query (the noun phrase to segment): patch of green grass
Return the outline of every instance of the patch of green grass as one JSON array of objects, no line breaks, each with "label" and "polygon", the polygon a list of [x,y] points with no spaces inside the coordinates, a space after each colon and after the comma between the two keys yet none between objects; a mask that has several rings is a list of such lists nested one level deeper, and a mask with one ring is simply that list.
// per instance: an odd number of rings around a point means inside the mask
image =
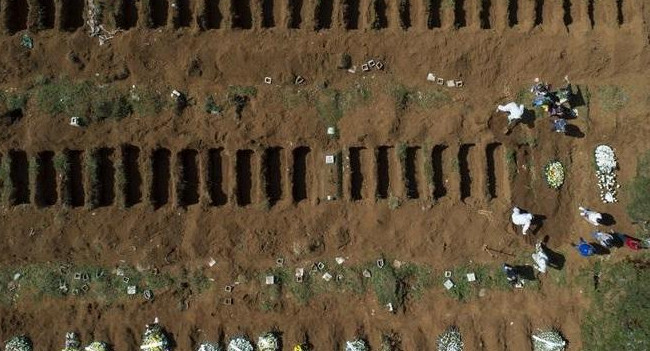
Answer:
[{"label": "patch of green grass", "polygon": [[110,85],[94,85],[88,81],[72,81],[65,78],[55,80],[45,80],[42,85],[34,86],[36,103],[39,109],[43,112],[52,115],[64,114],[70,116],[86,117],[85,120],[93,122],[103,121],[108,119],[119,120],[124,118],[131,114],[133,110],[132,102],[124,92]]},{"label": "patch of green grass", "polygon": [[100,185],[99,176],[98,153],[98,149],[92,149],[91,151],[84,154],[85,169],[86,173],[89,177],[90,189],[90,196],[87,197],[87,206],[92,209],[97,207],[99,205],[100,197]]},{"label": "patch of green grass", "polygon": [[309,91],[301,88],[297,88],[293,87],[286,87],[281,90],[281,96],[284,107],[288,109],[291,109],[301,105],[306,104],[313,100],[311,95]]},{"label": "patch of green grass", "polygon": [[634,221],[645,222],[650,221],[650,151],[647,151],[639,157],[637,167],[636,176],[632,179],[627,187],[629,196],[630,198],[626,208],[628,214]]},{"label": "patch of green grass", "polygon": [[219,105],[216,101],[213,96],[209,95],[206,99],[204,110],[207,113],[211,114],[220,115],[223,111],[224,110],[223,106]]},{"label": "patch of green grass", "polygon": [[435,282],[433,275],[433,271],[428,265],[405,264],[394,270],[403,284],[405,284],[407,297],[417,299],[421,298],[425,291],[433,286]]},{"label": "patch of green grass", "polygon": [[455,0],[444,0],[441,4],[441,8],[443,9],[447,9],[454,8],[455,6]]},{"label": "patch of green grass", "polygon": [[427,109],[441,106],[451,100],[446,92],[435,87],[428,87],[421,91],[415,92],[411,98],[414,103],[420,108]]},{"label": "patch of green grass", "polygon": [[407,156],[407,148],[408,148],[406,144],[401,142],[397,144],[396,148],[396,152],[398,159],[402,166],[402,167],[405,165]]},{"label": "patch of green grass", "polygon": [[[199,293],[199,294],[209,290],[212,286],[211,282],[204,272],[204,268],[193,272],[190,278],[190,283],[191,287]],[[158,284],[165,283],[163,282],[174,281],[168,277],[167,278],[162,280],[163,281],[158,281]]]},{"label": "patch of green grass", "polygon": [[169,102],[159,92],[146,89],[132,88],[130,91],[129,100],[132,110],[136,114],[144,117],[151,116],[155,116],[161,113],[165,107],[171,106]]},{"label": "patch of green grass", "polygon": [[536,137],[532,136],[528,135],[530,136],[523,137],[519,139],[519,144],[524,144],[530,147],[530,148],[534,148],[538,146],[538,140]]},{"label": "patch of green grass", "polygon": [[28,100],[29,96],[27,93],[13,92],[0,92],[0,101],[4,102],[8,111],[14,111],[19,110],[24,111],[27,105]]},{"label": "patch of green grass", "polygon": [[380,305],[384,306],[390,303],[394,308],[402,305],[404,301],[404,295],[403,287],[395,271],[391,265],[387,264],[382,268],[379,268],[375,265],[369,265],[365,268],[371,272],[371,276],[369,279],[369,286],[373,291]]},{"label": "patch of green grass", "polygon": [[[459,267],[455,267],[452,271],[452,277],[450,278],[454,284],[454,287],[446,291],[447,294],[459,301],[466,301],[477,296],[478,292],[477,286],[477,282],[469,282],[466,278],[466,274],[475,271],[476,267],[469,265],[464,265]],[[447,279],[444,276],[439,279],[441,284]]]},{"label": "patch of green grass", "polygon": [[91,100],[90,105],[91,112],[89,120],[97,122],[107,120],[120,120],[130,115],[133,111],[133,107],[129,99],[124,93],[112,88],[102,88]]},{"label": "patch of green grass", "polygon": [[253,86],[247,86],[231,85],[230,87],[229,85],[227,92],[229,96],[238,95],[242,96],[255,97],[257,96],[257,88]]},{"label": "patch of green grass", "polygon": [[434,178],[433,180],[434,173],[432,157],[431,157],[433,149],[431,145],[432,144],[430,140],[427,140],[423,148],[424,153],[425,157],[424,164],[424,174],[427,184],[432,188],[434,184]]},{"label": "patch of green grass", "polygon": [[[282,296],[283,286],[288,283],[288,275],[286,271],[281,269],[274,269],[260,275],[259,279],[260,279],[261,288],[258,296],[260,308],[261,311],[268,312],[277,310],[282,307]],[[274,276],[275,280],[275,284],[269,285],[265,285],[265,277],[270,274]]]},{"label": "patch of green grass", "polygon": [[516,151],[512,149],[507,149],[505,155],[505,159],[508,170],[508,175],[510,180],[514,179],[517,173]]},{"label": "patch of green grass", "polygon": [[[599,286],[597,290],[592,288],[588,289],[592,297],[592,304],[582,320],[583,348],[587,350],[601,351],[624,349],[628,351],[650,350],[650,287],[648,283],[650,279],[650,257],[647,253],[631,260],[604,265],[600,271]],[[596,273],[599,269],[593,268]]]},{"label": "patch of green grass", "polygon": [[401,199],[398,197],[394,195],[390,194],[388,198],[388,205],[389,209],[394,210],[398,209],[401,205]]},{"label": "patch of green grass", "polygon": [[454,158],[451,162],[451,167],[454,172],[459,172],[460,168],[460,164],[458,158]]},{"label": "patch of green grass", "polygon": [[11,161],[9,157],[5,157],[1,159],[0,168],[0,179],[2,183],[3,192],[2,193],[2,198],[4,203],[8,204],[12,202],[13,196],[13,190],[14,192],[13,182],[11,176]]},{"label": "patch of green grass", "polygon": [[51,115],[66,114],[70,116],[86,116],[89,109],[89,103],[93,93],[93,87],[89,82],[85,81],[76,82],[66,79],[58,79],[60,80],[45,81],[43,85],[36,87],[35,96],[37,106],[41,111]]},{"label": "patch of green grass", "polygon": [[531,103],[533,100],[534,95],[533,94],[530,90],[531,89],[523,88],[519,90],[515,96],[515,101],[519,103],[526,104]]},{"label": "patch of green grass", "polygon": [[329,127],[336,127],[339,121],[343,116],[342,96],[340,92],[341,91],[328,89],[323,92],[323,96],[316,101],[316,110],[321,120]]},{"label": "patch of green grass", "polygon": [[403,111],[407,109],[413,97],[414,92],[402,84],[398,84],[392,88],[391,93],[394,100],[396,111]]},{"label": "patch of green grass", "polygon": [[550,269],[547,271],[548,276],[553,282],[559,286],[564,287],[566,287],[568,283],[567,276],[567,270],[565,269],[560,270],[554,269]]},{"label": "patch of green grass", "polygon": [[627,93],[620,86],[614,86],[609,85],[598,87],[597,93],[597,97],[599,101],[600,105],[605,112],[614,112],[619,110],[623,108],[628,103],[629,97]]}]

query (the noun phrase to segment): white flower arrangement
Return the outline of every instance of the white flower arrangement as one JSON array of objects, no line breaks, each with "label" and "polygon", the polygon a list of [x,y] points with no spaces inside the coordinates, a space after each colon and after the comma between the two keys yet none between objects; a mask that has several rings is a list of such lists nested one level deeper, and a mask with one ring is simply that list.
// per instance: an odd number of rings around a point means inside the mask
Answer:
[{"label": "white flower arrangement", "polygon": [[549,187],[555,189],[559,189],[563,184],[565,179],[565,175],[564,166],[558,161],[551,161],[545,166],[544,171],[544,177]]},{"label": "white flower arrangement", "polygon": [[257,345],[258,351],[277,351],[279,348],[279,341],[277,337],[274,333],[269,332],[259,337]]},{"label": "white flower arrangement", "polygon": [[254,347],[253,346],[245,337],[241,336],[236,336],[231,339],[228,345],[227,350],[230,351],[254,351]]},{"label": "white flower arrangement", "polygon": [[357,339],[353,341],[347,341],[346,344],[345,351],[368,351],[368,347],[364,341],[360,339]]},{"label": "white flower arrangement", "polygon": [[108,344],[99,341],[95,341],[85,347],[85,351],[109,351],[110,349],[108,345]]},{"label": "white flower arrangement", "polygon": [[6,343],[5,348],[6,351],[32,351],[33,349],[32,342],[27,336],[21,335],[20,336],[16,336],[12,338]]},{"label": "white flower arrangement", "polygon": [[464,345],[460,332],[457,327],[450,327],[438,337],[437,344],[437,351],[463,351]]},{"label": "white flower arrangement", "polygon": [[596,166],[596,175],[598,179],[598,185],[600,192],[600,198],[603,203],[613,203],[617,202],[617,193],[620,186],[617,182],[615,171],[618,165],[616,159],[614,151],[609,145],[600,145],[596,147],[594,155]]},{"label": "white flower arrangement", "polygon": [[142,345],[140,347],[141,350],[148,351],[170,351],[171,349],[169,341],[166,335],[161,326],[157,323],[152,323],[154,324],[147,325],[146,329],[143,335]]},{"label": "white flower arrangement", "polygon": [[562,336],[558,331],[554,330],[539,330],[532,334],[533,351],[565,351],[566,342]]},{"label": "white flower arrangement", "polygon": [[73,332],[68,332],[67,334],[66,332],[66,337],[63,351],[81,351],[81,343],[77,334]]},{"label": "white flower arrangement", "polygon": [[222,350],[218,344],[210,342],[205,342],[200,344],[198,349],[196,350],[199,351],[220,351]]}]

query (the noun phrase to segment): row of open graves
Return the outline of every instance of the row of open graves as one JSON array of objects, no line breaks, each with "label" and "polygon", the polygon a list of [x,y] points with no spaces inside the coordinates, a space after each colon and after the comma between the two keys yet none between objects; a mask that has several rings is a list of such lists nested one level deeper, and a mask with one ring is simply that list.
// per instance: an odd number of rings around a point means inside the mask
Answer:
[{"label": "row of open graves", "polygon": [[401,144],[397,145],[355,146],[333,151],[313,151],[309,146],[298,146],[287,150],[281,147],[229,150],[221,148],[199,149],[184,149],[174,153],[167,148],[144,150],[132,145],[123,145],[117,148],[104,147],[87,150],[46,151],[29,154],[25,151],[13,149],[0,154],[0,177],[4,203],[11,205],[33,204],[38,207],[63,206],[92,208],[116,205],[127,208],[143,203],[159,208],[166,205],[190,206],[200,204],[217,207],[229,204],[241,207],[259,203],[268,209],[279,203],[297,204],[307,200],[313,204],[338,200],[356,201],[368,200],[373,203],[385,199],[404,201],[419,199],[464,201],[471,197],[492,199],[507,194],[507,181],[505,159],[501,145],[496,142],[482,146],[471,144],[421,146]]}]

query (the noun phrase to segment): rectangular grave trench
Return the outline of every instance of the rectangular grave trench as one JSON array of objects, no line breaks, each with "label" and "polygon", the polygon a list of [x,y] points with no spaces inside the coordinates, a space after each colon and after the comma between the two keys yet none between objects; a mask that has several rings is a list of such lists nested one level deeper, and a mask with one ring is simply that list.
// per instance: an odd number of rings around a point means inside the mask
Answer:
[{"label": "rectangular grave trench", "polygon": [[573,0],[563,0],[562,4],[563,10],[563,22],[565,26],[570,26],[573,22],[573,18],[571,13],[572,1]]},{"label": "rectangular grave trench", "polygon": [[351,30],[358,29],[359,25],[360,12],[359,9],[360,4],[360,0],[343,0],[342,7],[342,16],[344,28],[347,30]]},{"label": "rectangular grave trench", "polygon": [[489,199],[494,199],[498,197],[498,188],[497,179],[501,179],[497,174],[501,171],[496,168],[500,166],[502,156],[499,152],[501,149],[501,143],[489,143],[486,148],[486,172],[487,194]]},{"label": "rectangular grave trench", "polygon": [[465,0],[454,0],[454,26],[455,28],[459,28],[466,27],[467,23],[466,15],[466,11],[464,7],[465,3]]},{"label": "rectangular grave trench", "polygon": [[333,6],[333,0],[321,0],[317,1],[314,9],[315,30],[330,29],[332,24]]},{"label": "rectangular grave trench", "polygon": [[507,12],[508,26],[512,28],[513,27],[517,25],[518,25],[518,21],[519,1],[521,0],[509,0],[507,6]]},{"label": "rectangular grave trench", "polygon": [[14,205],[26,204],[30,202],[29,181],[29,165],[26,153],[21,150],[9,150],[10,172],[10,176],[12,187],[10,198],[10,202]]},{"label": "rectangular grave trench", "polygon": [[418,177],[417,173],[418,169],[418,155],[420,148],[416,146],[406,147],[404,158],[405,156],[403,167],[406,196],[409,199],[417,199],[420,197],[418,183]]},{"label": "rectangular grave trench", "polygon": [[372,0],[372,19],[371,28],[376,30],[381,29],[387,28],[388,24],[386,0]]},{"label": "rectangular grave trench", "polygon": [[208,151],[207,182],[208,191],[210,196],[211,206],[221,206],[227,204],[227,195],[224,191],[224,164],[222,154],[224,149],[220,148],[213,148]]},{"label": "rectangular grave trench", "polygon": [[150,20],[152,28],[156,28],[163,27],[167,25],[168,18],[169,6],[168,0],[149,0],[150,12]]},{"label": "rectangular grave trench", "polygon": [[287,26],[291,29],[299,29],[302,24],[302,14],[301,16],[303,5],[303,0],[289,0],[287,6],[287,12],[289,16]]},{"label": "rectangular grave trench", "polygon": [[245,29],[252,29],[252,16],[250,4],[250,0],[230,0],[230,12],[231,18],[232,28]]},{"label": "rectangular grave trench", "polygon": [[427,0],[426,4],[427,8],[426,7],[427,17],[427,29],[440,28],[441,26],[441,4],[443,0]]},{"label": "rectangular grave trench", "polygon": [[115,17],[116,25],[119,29],[126,30],[133,28],[137,25],[138,17],[138,11],[136,6],[135,1],[129,0],[118,0],[117,4],[119,9]]},{"label": "rectangular grave trench", "polygon": [[404,31],[411,27],[412,23],[411,16],[411,0],[399,0],[398,11],[399,20],[400,26]]},{"label": "rectangular grave trench", "polygon": [[481,0],[480,3],[480,9],[479,13],[480,27],[482,29],[490,29],[491,27],[491,23],[490,14],[492,6],[492,0]]},{"label": "rectangular grave trench", "polygon": [[544,1],[546,0],[535,0],[534,3],[534,24],[535,26],[542,25],[543,23],[543,15]]},{"label": "rectangular grave trench", "polygon": [[376,191],[376,198],[380,199],[384,199],[388,198],[389,194],[390,183],[389,168],[389,152],[391,148],[390,146],[381,146],[375,149],[377,186]]},{"label": "rectangular grave trench", "polygon": [[596,0],[587,0],[587,14],[589,19],[590,25],[593,28],[595,25],[595,15],[594,10],[595,12],[594,4]]},{"label": "rectangular grave trench", "polygon": [[54,152],[50,151],[43,151],[38,153],[36,160],[37,164],[38,162],[35,186],[35,201],[37,206],[42,207],[47,207],[55,205],[58,197],[57,188],[56,171],[54,165]]},{"label": "rectangular grave trench", "polygon": [[31,12],[35,12],[33,18],[38,22],[36,23],[37,29],[50,29],[54,28],[55,16],[56,12],[54,2],[53,0],[37,0],[37,7],[32,9],[32,8],[29,9],[30,13],[30,17],[32,17]]},{"label": "rectangular grave trench", "polygon": [[350,195],[352,200],[355,201],[361,200],[363,198],[362,191],[364,183],[364,176],[362,172],[361,157],[361,153],[366,149],[362,147],[353,147],[349,149],[350,182]]},{"label": "rectangular grave trench", "polygon": [[88,161],[95,164],[91,165],[90,182],[91,189],[90,198],[92,207],[98,207],[109,206],[113,204],[115,195],[114,186],[115,172],[112,157],[114,150],[109,148],[100,148],[95,150],[90,156],[92,158]]},{"label": "rectangular grave trench", "polygon": [[262,28],[270,28],[275,27],[274,6],[274,0],[261,0],[261,8]]},{"label": "rectangular grave trench", "polygon": [[623,24],[624,22],[623,2],[625,0],[616,0],[617,16],[616,15],[617,21],[617,23],[619,26]]},{"label": "rectangular grave trench", "polygon": [[178,205],[183,206],[187,206],[197,204],[199,201],[199,179],[198,158],[198,154],[197,150],[191,149],[185,149],[178,153],[178,172],[179,177],[177,183],[177,193]]},{"label": "rectangular grave trench", "polygon": [[458,156],[458,167],[460,178],[460,197],[463,202],[472,195],[471,191],[472,187],[472,175],[470,172],[470,162],[469,158],[471,149],[476,145],[473,144],[462,144],[459,149]]},{"label": "rectangular grave trench", "polygon": [[302,146],[294,149],[293,152],[292,186],[292,192],[293,202],[298,203],[307,199],[308,190],[307,183],[307,163],[308,157],[311,151],[309,147]]},{"label": "rectangular grave trench", "polygon": [[236,165],[235,169],[236,173],[236,198],[238,206],[246,206],[252,203],[251,195],[252,193],[252,167],[251,163],[253,154],[253,150],[237,150],[236,155]]},{"label": "rectangular grave trench", "polygon": [[64,194],[63,203],[68,206],[75,207],[79,207],[85,205],[85,199],[83,179],[83,173],[82,160],[83,152],[79,150],[64,150],[66,164],[65,169],[66,171],[64,187]]},{"label": "rectangular grave trench", "polygon": [[66,31],[74,31],[83,26],[84,22],[83,13],[84,15],[85,4],[84,0],[62,0],[61,8],[61,12],[60,29]]},{"label": "rectangular grave trench", "polygon": [[223,20],[223,16],[219,7],[219,0],[204,0],[204,4],[203,11],[199,19],[199,23],[202,29],[206,30],[213,29],[219,29]]},{"label": "rectangular grave trench", "polygon": [[150,200],[154,207],[157,209],[168,203],[169,199],[170,171],[170,162],[171,152],[167,149],[161,148],[153,151],[150,161],[151,161],[151,179]]},{"label": "rectangular grave trench", "polygon": [[444,151],[448,148],[446,145],[437,145],[432,148],[431,155],[431,162],[432,180],[430,180],[433,185],[433,198],[437,200],[447,195],[447,190],[444,177],[443,170],[443,156]]},{"label": "rectangular grave trench", "polygon": [[5,11],[2,15],[5,22],[5,27],[10,34],[14,34],[20,31],[27,29],[28,14],[29,8],[27,0],[11,0],[13,1],[3,0],[7,3],[4,6]]},{"label": "rectangular grave trench", "polygon": [[122,155],[122,170],[123,174],[121,175],[123,184],[121,184],[124,198],[124,204],[127,208],[133,206],[141,202],[142,198],[142,178],[139,165],[140,151],[138,147],[131,145],[123,145],[121,151]]},{"label": "rectangular grave trench", "polygon": [[262,170],[264,181],[264,185],[266,198],[270,206],[275,205],[278,201],[282,199],[282,167],[281,163],[282,155],[282,148],[278,147],[272,147],[265,150],[263,158]]},{"label": "rectangular grave trench", "polygon": [[190,0],[173,0],[176,6],[172,8],[172,20],[174,28],[190,27],[192,20],[192,13],[191,4]]}]

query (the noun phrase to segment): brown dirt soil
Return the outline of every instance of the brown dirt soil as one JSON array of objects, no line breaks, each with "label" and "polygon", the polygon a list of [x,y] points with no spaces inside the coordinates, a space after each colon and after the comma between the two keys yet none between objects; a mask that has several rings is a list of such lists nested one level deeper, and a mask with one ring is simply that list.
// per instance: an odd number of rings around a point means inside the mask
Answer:
[{"label": "brown dirt soil", "polygon": [[[493,257],[483,250],[484,245],[523,255],[531,253],[535,241],[549,235],[549,247],[566,254],[569,281],[589,262],[576,254],[569,244],[589,235],[590,227],[577,214],[581,203],[614,216],[618,232],[635,232],[625,212],[625,190],[616,205],[600,205],[592,161],[593,148],[601,142],[614,146],[620,161],[619,182],[625,186],[634,175],[638,155],[649,148],[648,41],[649,6],[642,0],[624,2],[625,23],[618,25],[612,10],[597,2],[592,29],[583,1],[573,4],[573,23],[566,28],[554,3],[544,10],[544,23],[534,26],[533,16],[521,15],[518,26],[508,28],[503,5],[495,5],[491,29],[480,30],[478,9],[467,8],[467,27],[453,29],[453,11],[443,7],[441,29],[427,30],[423,5],[412,0],[412,26],[407,32],[397,28],[396,5],[389,5],[388,28],[373,32],[369,1],[362,1],[358,30],[345,31],[336,15],[331,29],[312,32],[311,4],[304,3],[302,28],[294,30],[279,28],[289,22],[283,9],[276,9],[276,28],[260,29],[262,20],[254,15],[251,30],[225,30],[232,19],[225,15],[221,30],[199,31],[194,20],[189,28],[134,29],[121,33],[102,47],[84,31],[67,32],[47,30],[33,34],[35,49],[21,48],[19,35],[0,36],[0,80],[3,89],[26,89],[39,75],[91,80],[111,76],[128,67],[128,77],[113,84],[126,88],[132,85],[157,89],[167,95],[174,88],[185,92],[197,102],[178,117],[168,110],[156,116],[135,116],[78,128],[67,125],[69,116],[43,115],[31,100],[21,121],[0,130],[2,157],[12,149],[24,150],[30,156],[42,151],[86,150],[98,147],[115,148],[114,160],[122,144],[140,148],[139,168],[143,178],[140,202],[124,210],[115,204],[91,210],[84,207],[35,206],[33,188],[25,205],[0,207],[0,220],[4,239],[0,243],[0,266],[11,267],[40,262],[74,262],[114,266],[122,260],[131,265],[154,266],[165,272],[202,268],[211,256],[219,263],[207,271],[216,288],[191,298],[187,310],[181,311],[172,292],[160,292],[152,303],[126,299],[112,304],[70,297],[21,300],[12,306],[0,305],[0,341],[18,333],[30,334],[38,350],[53,350],[61,346],[66,330],[79,330],[83,340],[104,339],[120,350],[136,350],[145,324],[157,316],[174,337],[179,350],[191,350],[197,341],[242,332],[254,337],[276,325],[282,331],[286,349],[306,333],[317,349],[339,349],[360,330],[378,350],[382,331],[394,330],[402,336],[404,350],[432,350],[437,336],[448,324],[460,327],[468,350],[530,350],[529,333],[537,327],[557,326],[576,350],[581,350],[580,319],[589,302],[578,284],[559,285],[542,276],[539,289],[491,291],[484,297],[461,303],[449,298],[438,284],[396,314],[388,314],[373,295],[324,294],[301,306],[285,291],[281,309],[271,312],[260,311],[255,283],[235,288],[233,306],[221,305],[222,286],[233,282],[239,274],[272,267],[279,256],[291,267],[344,255],[350,263],[370,261],[383,254],[399,260],[431,265],[438,275],[444,270],[470,262],[496,264],[510,260],[506,255]],[[547,120],[537,119],[534,126],[520,125],[504,136],[505,116],[494,113],[495,105],[512,100],[537,77],[559,84],[565,74],[591,93],[591,104],[573,123],[585,137],[564,137],[551,132]],[[372,100],[346,111],[338,125],[340,139],[329,139],[313,102],[287,103],[287,96],[300,90],[317,93],[325,80],[331,88],[348,89],[356,84],[368,85]],[[324,154],[359,146],[362,199],[352,200],[350,165],[344,167],[342,199],[326,201]],[[465,81],[460,89],[440,88],[451,100],[431,108],[410,107],[398,112],[390,92],[400,83],[416,91],[434,89],[425,79],[428,72]],[[171,150],[172,177],[169,202],[156,210],[150,202],[149,156],[160,146]],[[206,94],[223,95],[229,85],[254,86],[259,90],[238,121],[231,110],[219,117],[202,112]],[[185,207],[177,206],[177,153],[186,148],[198,150],[198,204]],[[279,200],[267,210],[260,159],[267,145],[281,147]],[[224,206],[212,206],[206,184],[206,156],[210,148],[222,148]],[[291,151],[302,144],[311,148],[306,161],[306,200],[297,203],[291,198]],[[252,149],[251,205],[237,206],[236,150]],[[419,199],[407,199],[396,150],[402,144],[416,147],[416,176]],[[444,190],[435,202],[430,195],[437,192],[424,177],[425,150],[436,145],[447,145],[441,155]],[[521,237],[509,224],[510,208],[515,204],[547,218],[532,238]],[[401,207],[391,211],[387,199],[375,199],[378,181],[373,149],[388,145],[388,193],[401,199]],[[606,113],[596,93],[599,86],[620,85],[630,96],[624,109]],[[545,163],[557,157],[567,166],[567,178],[560,192],[548,189],[541,175]],[[385,70],[352,74],[336,68],[342,53],[349,53],[356,65],[372,57],[386,63]],[[486,148],[496,142],[493,197],[489,195]],[[201,63],[201,76],[188,76],[188,65],[193,58]],[[520,14],[533,13],[532,1],[522,1]],[[516,150],[516,165],[506,164],[507,150]],[[294,74],[307,78],[304,86],[293,87]],[[74,52],[84,65],[67,59]],[[265,76],[273,77],[273,85],[262,84]],[[619,250],[613,259],[627,255]]]}]

